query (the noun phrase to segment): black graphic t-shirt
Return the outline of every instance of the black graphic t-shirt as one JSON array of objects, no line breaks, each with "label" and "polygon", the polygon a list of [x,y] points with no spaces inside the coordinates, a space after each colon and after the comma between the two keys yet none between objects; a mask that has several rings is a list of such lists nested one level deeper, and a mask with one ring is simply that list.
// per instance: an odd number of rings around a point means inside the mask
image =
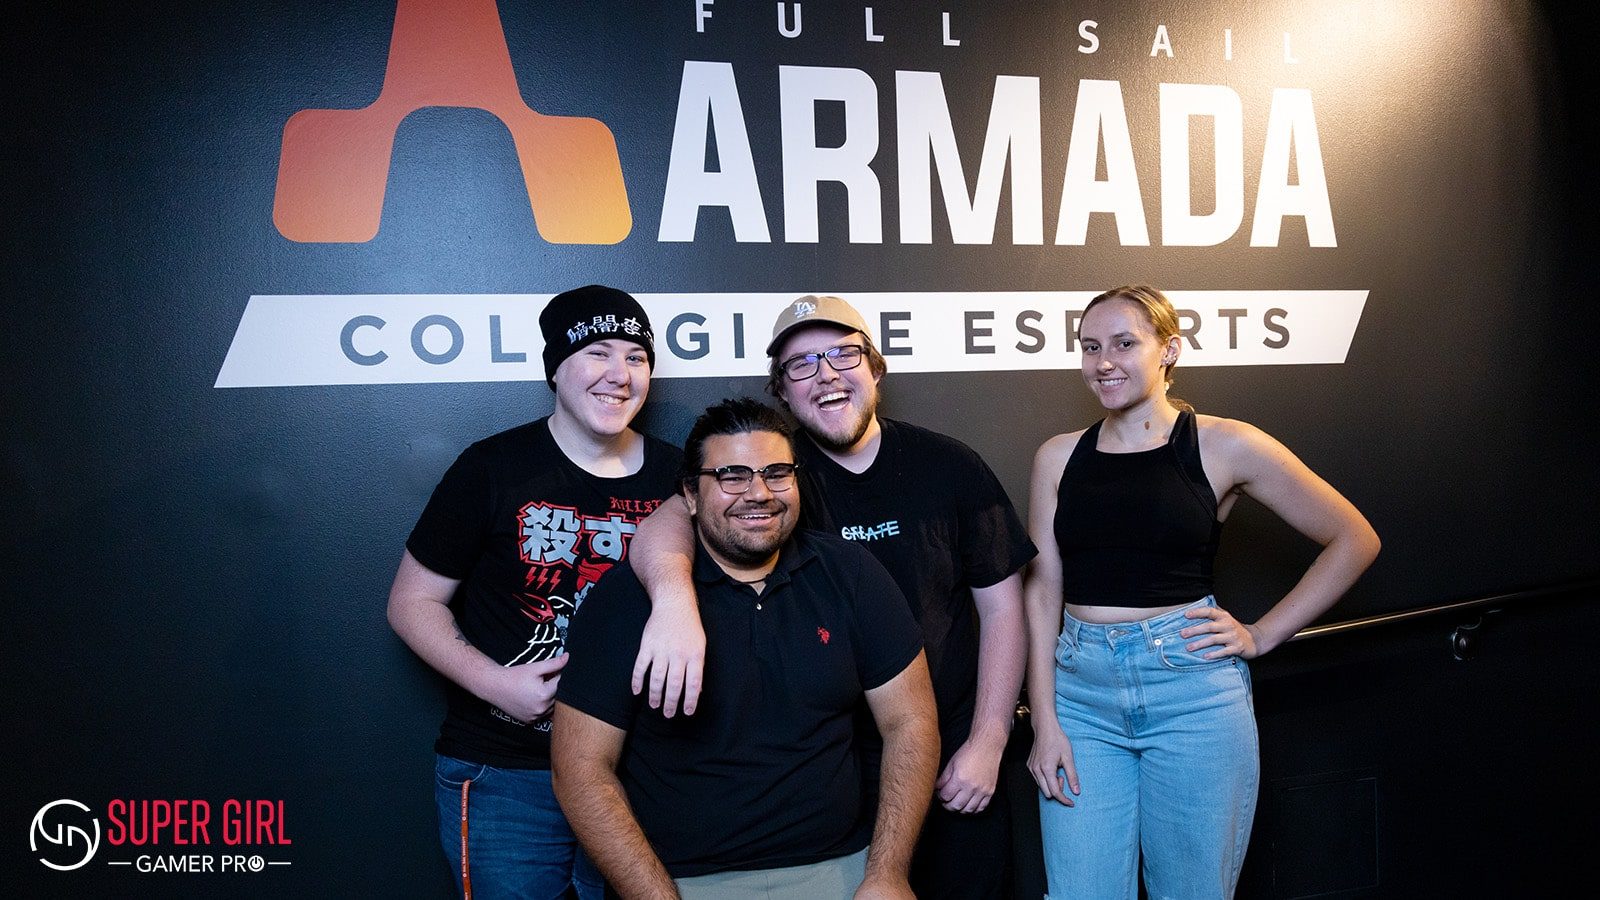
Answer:
[{"label": "black graphic t-shirt", "polygon": [[[461,582],[449,606],[463,635],[479,650],[504,667],[553,658],[563,652],[569,623],[594,585],[624,559],[637,524],[673,492],[682,454],[677,448],[645,435],[644,463],[636,474],[617,478],[596,477],[571,462],[555,443],[545,418],[481,440],[465,450],[441,479],[407,542],[407,550],[428,569]],[[549,720],[523,723],[451,682],[448,689],[449,707],[435,750],[468,761],[510,768],[549,768]]]},{"label": "black graphic t-shirt", "polygon": [[860,543],[882,563],[906,596],[923,633],[940,721],[943,763],[968,739],[975,702],[978,665],[978,624],[971,589],[996,584],[1020,569],[1037,553],[1005,491],[986,463],[961,441],[913,425],[880,417],[882,437],[878,456],[866,471],[857,475],[834,462],[803,433],[796,440],[797,457],[802,464],[803,525]]}]

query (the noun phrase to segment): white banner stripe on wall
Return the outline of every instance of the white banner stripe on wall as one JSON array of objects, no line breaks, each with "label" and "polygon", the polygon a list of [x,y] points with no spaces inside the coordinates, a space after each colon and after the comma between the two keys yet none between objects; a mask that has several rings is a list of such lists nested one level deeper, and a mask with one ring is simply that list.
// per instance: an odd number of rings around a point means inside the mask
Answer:
[{"label": "white banner stripe on wall", "polygon": [[[543,380],[538,314],[551,294],[251,296],[214,386],[219,388],[357,384],[384,384]],[[999,292],[842,292],[866,317],[894,372],[957,372],[1051,370],[1078,366],[1077,317],[1096,292]],[[1243,290],[1239,291],[1173,291],[1169,295],[1183,317],[1183,366],[1235,366],[1344,363],[1368,295],[1366,290]],[[727,377],[765,374],[765,348],[775,317],[802,292],[637,294],[656,328],[657,377]]]}]

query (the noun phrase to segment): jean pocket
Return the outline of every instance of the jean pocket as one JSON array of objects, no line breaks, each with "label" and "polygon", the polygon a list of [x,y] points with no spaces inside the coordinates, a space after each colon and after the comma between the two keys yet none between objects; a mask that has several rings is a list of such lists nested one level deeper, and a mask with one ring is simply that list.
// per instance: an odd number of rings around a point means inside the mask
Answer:
[{"label": "jean pocket", "polygon": [[1188,639],[1183,638],[1179,633],[1175,632],[1154,639],[1162,666],[1177,671],[1212,668],[1235,664],[1237,657],[1233,655],[1227,655],[1215,658],[1206,658],[1205,654],[1216,652],[1220,645],[1207,645],[1192,651],[1186,648],[1191,640],[1199,640],[1200,636]]},{"label": "jean pocket", "polygon": [[436,784],[450,791],[459,791],[464,783],[468,781],[478,782],[492,769],[487,765],[468,762],[451,757],[439,755],[436,762],[435,772]]},{"label": "jean pocket", "polygon": [[1077,670],[1077,649],[1075,641],[1064,632],[1059,638],[1055,652],[1055,663],[1058,670],[1074,674]]}]

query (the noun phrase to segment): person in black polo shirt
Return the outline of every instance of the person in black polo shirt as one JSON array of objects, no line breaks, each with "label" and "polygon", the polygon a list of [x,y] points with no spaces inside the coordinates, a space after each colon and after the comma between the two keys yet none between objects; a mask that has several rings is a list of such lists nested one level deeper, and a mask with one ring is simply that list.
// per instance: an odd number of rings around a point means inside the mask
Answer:
[{"label": "person in black polo shirt", "polygon": [[[888,367],[860,313],[838,296],[802,296],[784,307],[775,320],[769,346],[769,389],[803,427],[796,441],[806,508],[803,523],[862,545],[891,573],[922,628],[939,717],[942,748],[940,772],[911,870],[911,885],[923,900],[996,900],[1008,892],[1012,825],[1000,759],[1011,729],[1027,654],[1022,601],[1022,568],[1037,552],[996,475],[972,449],[952,437],[879,415],[880,383]],[[639,527],[632,560],[657,605],[634,668],[635,685],[671,714],[682,693],[684,714],[693,714],[702,681],[698,661],[699,636],[682,503],[667,501]],[[866,765],[877,759],[868,746]]]},{"label": "person in black polo shirt", "polygon": [[[890,575],[864,549],[829,535],[794,530],[800,511],[792,443],[782,415],[758,402],[741,398],[713,406],[694,424],[685,446],[683,496],[694,519],[696,542],[693,570],[706,637],[706,683],[695,716],[670,718],[631,690],[632,666],[652,604],[630,566],[622,566],[593,591],[568,637],[572,656],[558,689],[552,755],[556,795],[575,831],[614,889],[625,897],[911,897],[907,871],[938,763],[938,729],[920,629]],[[865,800],[853,716],[864,698],[885,739],[876,822]]]}]

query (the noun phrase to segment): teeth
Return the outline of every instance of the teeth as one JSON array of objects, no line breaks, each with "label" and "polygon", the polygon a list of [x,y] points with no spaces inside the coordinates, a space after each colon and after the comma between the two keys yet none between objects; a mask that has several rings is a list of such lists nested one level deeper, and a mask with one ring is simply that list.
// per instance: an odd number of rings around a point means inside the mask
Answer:
[{"label": "teeth", "polygon": [[1118,386],[1125,382],[1127,378],[1116,378],[1114,379],[1104,379],[1100,380],[1100,383],[1105,386],[1111,387]]},{"label": "teeth", "polygon": [[848,399],[848,392],[838,391],[831,392],[820,397],[817,402],[820,404],[825,404],[837,400]]},{"label": "teeth", "polygon": [[625,401],[621,398],[614,397],[607,395],[593,395],[603,403],[610,405],[622,405]]}]

